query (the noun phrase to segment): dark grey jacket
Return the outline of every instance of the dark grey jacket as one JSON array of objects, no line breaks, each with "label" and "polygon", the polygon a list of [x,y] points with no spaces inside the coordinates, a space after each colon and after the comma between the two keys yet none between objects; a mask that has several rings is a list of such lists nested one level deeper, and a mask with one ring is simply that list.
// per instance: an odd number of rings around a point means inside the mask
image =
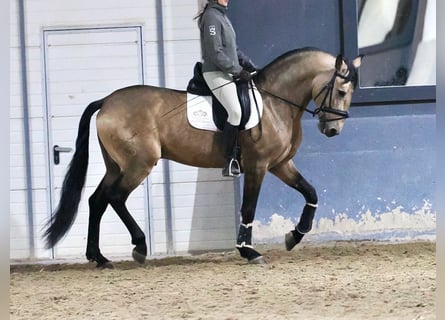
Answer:
[{"label": "dark grey jacket", "polygon": [[244,61],[251,64],[250,59],[246,56],[237,48],[236,39],[236,34],[232,25],[226,14],[226,8],[216,3],[209,3],[208,7],[200,19],[199,24],[201,35],[201,42],[203,62],[203,72],[216,71],[220,71],[234,75],[238,75],[243,68],[239,63]]}]

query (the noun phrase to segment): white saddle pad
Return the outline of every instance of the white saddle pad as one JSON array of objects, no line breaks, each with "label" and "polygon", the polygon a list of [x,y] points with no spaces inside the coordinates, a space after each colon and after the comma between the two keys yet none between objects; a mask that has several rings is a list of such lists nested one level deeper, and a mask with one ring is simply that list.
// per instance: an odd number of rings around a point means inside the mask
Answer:
[{"label": "white saddle pad", "polygon": [[[219,131],[214,122],[212,108],[212,97],[208,96],[200,96],[188,93],[187,94],[187,117],[189,122],[192,127],[199,129],[213,131]],[[254,86],[255,97],[258,104],[258,110],[252,95],[252,90],[249,89],[250,102],[251,106],[251,112],[250,117],[245,127],[245,130],[251,129],[258,124],[263,112],[263,102],[260,94]]]}]

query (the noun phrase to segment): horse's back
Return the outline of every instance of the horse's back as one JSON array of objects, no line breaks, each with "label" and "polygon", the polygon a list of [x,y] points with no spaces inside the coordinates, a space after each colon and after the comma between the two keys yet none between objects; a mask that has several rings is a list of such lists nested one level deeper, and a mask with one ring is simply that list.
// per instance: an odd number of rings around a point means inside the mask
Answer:
[{"label": "horse's back", "polygon": [[159,118],[171,108],[174,103],[180,104],[184,102],[186,97],[185,92],[171,89],[145,85],[137,85],[120,89],[115,91],[104,99],[104,103],[97,116],[98,123],[103,122],[107,125],[110,121],[129,125],[129,128],[138,128],[134,123],[143,122],[147,125]]},{"label": "horse's back", "polygon": [[152,113],[166,108],[165,102],[171,99],[180,99],[185,97],[185,93],[186,92],[172,89],[146,85],[136,85],[119,89],[110,94],[104,101],[104,105],[101,110],[101,113],[109,112],[112,108],[116,112],[119,108],[123,112],[140,112],[141,108],[146,109],[150,109]]}]

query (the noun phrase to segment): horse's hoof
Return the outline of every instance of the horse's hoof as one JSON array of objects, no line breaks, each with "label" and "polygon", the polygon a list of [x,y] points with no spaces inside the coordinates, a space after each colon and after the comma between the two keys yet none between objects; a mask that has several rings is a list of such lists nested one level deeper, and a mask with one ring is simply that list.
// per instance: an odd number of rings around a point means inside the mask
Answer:
[{"label": "horse's hoof", "polygon": [[99,269],[114,269],[114,265],[110,262],[112,261],[106,261],[108,262],[101,263],[97,263],[96,268]]},{"label": "horse's hoof", "polygon": [[266,262],[263,256],[259,256],[255,258],[248,261],[249,264],[264,265],[266,264]]},{"label": "horse's hoof", "polygon": [[285,244],[287,251],[291,251],[295,246],[297,244],[293,235],[292,231],[285,235]]},{"label": "horse's hoof", "polygon": [[86,255],[88,261],[91,262],[96,262],[96,268],[99,269],[113,269],[114,267],[111,261],[106,258],[99,252],[99,253],[92,254],[88,253]]},{"label": "horse's hoof", "polygon": [[264,264],[266,263],[262,255],[254,249],[250,247],[237,247],[238,251],[239,250],[241,257],[246,258],[249,264]]},{"label": "horse's hoof", "polygon": [[132,256],[134,260],[135,261],[140,264],[144,264],[146,259],[146,255],[138,252],[135,247],[132,252]]},{"label": "horse's hoof", "polygon": [[292,230],[294,231],[291,231],[285,235],[285,241],[286,249],[289,251],[293,249],[298,243],[300,243],[304,235],[296,230]]}]

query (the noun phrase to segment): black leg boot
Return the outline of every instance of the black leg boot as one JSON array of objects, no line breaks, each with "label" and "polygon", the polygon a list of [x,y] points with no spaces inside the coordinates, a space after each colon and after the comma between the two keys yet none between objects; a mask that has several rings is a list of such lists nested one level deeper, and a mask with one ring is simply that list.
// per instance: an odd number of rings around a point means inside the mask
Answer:
[{"label": "black leg boot", "polygon": [[232,125],[227,122],[224,127],[223,132],[223,147],[225,151],[224,155],[225,159],[225,165],[222,172],[223,176],[238,177],[241,172],[239,163],[236,156],[236,144],[238,133],[238,127]]}]

